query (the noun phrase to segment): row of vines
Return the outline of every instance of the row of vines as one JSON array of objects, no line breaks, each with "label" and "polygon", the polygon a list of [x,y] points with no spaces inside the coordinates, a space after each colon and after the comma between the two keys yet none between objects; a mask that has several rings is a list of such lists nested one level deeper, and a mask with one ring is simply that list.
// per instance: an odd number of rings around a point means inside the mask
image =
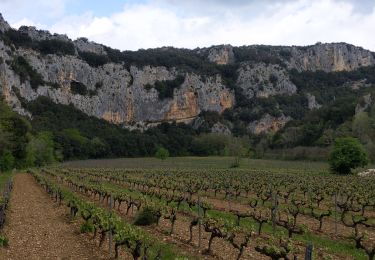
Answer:
[{"label": "row of vines", "polygon": [[[220,256],[224,252],[214,252],[219,248],[228,254],[227,259],[268,259],[293,259],[304,258],[306,245],[320,241],[333,241],[343,247],[342,251],[316,243],[315,254],[326,259],[374,259],[375,251],[375,183],[373,179],[350,176],[279,174],[265,171],[213,170],[128,170],[102,169],[71,169],[50,168],[42,170],[42,175],[55,182],[103,207],[113,204],[119,215],[128,220],[134,220],[131,216],[148,210],[155,219],[155,226],[159,226],[162,221],[168,223],[168,235],[172,237],[185,229],[188,234],[187,244],[192,245],[195,240],[201,245],[201,240],[206,239],[204,249],[201,253],[210,256]],[[175,226],[176,222],[185,227],[176,231]],[[109,230],[102,230],[102,235]]]}]

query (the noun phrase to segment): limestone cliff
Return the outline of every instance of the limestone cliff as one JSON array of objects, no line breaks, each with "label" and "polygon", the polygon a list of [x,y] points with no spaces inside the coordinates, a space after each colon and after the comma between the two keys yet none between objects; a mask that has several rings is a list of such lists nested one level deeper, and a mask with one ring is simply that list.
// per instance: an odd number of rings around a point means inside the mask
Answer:
[{"label": "limestone cliff", "polygon": [[289,95],[294,94],[297,90],[296,86],[290,81],[287,71],[279,65],[271,64],[260,63],[254,64],[248,63],[246,64],[242,64],[238,71],[237,85],[241,87],[248,98],[257,97],[266,97],[274,95]]},{"label": "limestone cliff", "polygon": [[292,47],[290,50],[291,55],[290,60],[285,60],[288,67],[296,69],[300,71],[305,70],[313,71],[322,70],[327,72],[336,71],[349,71],[357,69],[362,66],[369,66],[375,64],[375,59],[374,54],[369,51],[359,47],[344,43],[328,44],[323,44],[319,43],[315,45],[306,47]]},{"label": "limestone cliff", "polygon": [[233,47],[229,45],[225,45],[223,46],[219,46],[210,48],[208,54],[208,60],[211,62],[213,62],[219,65],[225,65],[234,63],[235,59],[233,49]]},{"label": "limestone cliff", "polygon": [[259,120],[257,120],[253,122],[248,125],[248,128],[252,133],[256,134],[272,132],[276,132],[278,131],[285,126],[287,122],[288,122],[292,119],[291,118],[284,115],[282,115],[279,117],[274,117],[268,114],[267,114]]},{"label": "limestone cliff", "polygon": [[[235,90],[240,90],[249,102],[253,99],[296,94],[299,90],[289,77],[292,69],[299,71],[315,71],[322,70],[327,72],[356,70],[361,67],[375,65],[374,53],[346,43],[319,44],[304,47],[292,46],[253,46],[235,47],[224,45],[192,50],[167,48],[134,52],[121,52],[83,38],[73,41],[65,35],[54,34],[31,27],[22,26],[19,30],[13,30],[0,14],[0,93],[15,111],[26,116],[33,117],[22,104],[36,99],[41,96],[49,97],[53,102],[73,106],[87,114],[133,129],[139,126],[146,127],[160,123],[173,121],[190,123],[204,111],[212,111],[220,114],[236,105]],[[291,118],[285,115],[275,119],[265,113],[262,118],[248,125],[249,131],[256,133],[276,131],[284,126]],[[315,96],[305,93],[309,109],[316,109],[321,106],[315,100]],[[217,125],[211,131],[230,133],[231,129]],[[183,76],[183,81],[175,81]],[[160,95],[168,90],[168,95]]]}]

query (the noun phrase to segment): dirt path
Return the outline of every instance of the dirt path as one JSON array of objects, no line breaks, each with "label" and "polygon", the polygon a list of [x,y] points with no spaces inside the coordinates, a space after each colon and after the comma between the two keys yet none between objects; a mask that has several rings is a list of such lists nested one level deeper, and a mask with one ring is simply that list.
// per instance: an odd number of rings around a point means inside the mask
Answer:
[{"label": "dirt path", "polygon": [[94,243],[84,234],[79,234],[79,226],[75,223],[68,223],[68,220],[65,207],[59,207],[53,203],[46,193],[39,187],[30,175],[24,174],[17,174],[14,179],[14,188],[11,196],[9,212],[7,218],[7,225],[5,229],[6,236],[9,240],[9,247],[5,249],[0,249],[0,259],[105,259],[105,253],[101,253]]}]

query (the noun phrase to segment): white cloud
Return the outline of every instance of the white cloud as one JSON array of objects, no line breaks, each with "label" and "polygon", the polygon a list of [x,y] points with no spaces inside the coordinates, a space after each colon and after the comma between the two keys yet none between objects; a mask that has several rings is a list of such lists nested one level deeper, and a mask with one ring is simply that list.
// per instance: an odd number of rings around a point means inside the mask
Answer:
[{"label": "white cloud", "polygon": [[[266,0],[261,2],[240,0],[232,1],[212,0],[202,1],[153,0],[143,4],[134,3],[126,5],[119,12],[103,17],[97,17],[91,11],[78,16],[66,16],[44,29],[49,29],[53,32],[64,33],[72,38],[83,37],[123,50],[128,49],[151,48],[165,46],[169,46],[193,48],[228,43],[235,45],[263,44],[284,45],[308,45],[319,41],[324,42],[338,42],[343,41],[375,50],[375,41],[373,41],[375,18],[375,11],[374,4],[370,1],[365,0],[363,6],[357,3],[361,1],[345,0],[280,0],[276,1]],[[63,5],[69,0],[57,0]],[[42,2],[49,2],[46,0],[35,0]],[[30,24],[32,20],[24,20]]]},{"label": "white cloud", "polygon": [[23,25],[48,27],[44,25],[49,22],[62,17],[65,13],[66,6],[71,0],[0,0],[0,11],[12,27],[17,28]]}]

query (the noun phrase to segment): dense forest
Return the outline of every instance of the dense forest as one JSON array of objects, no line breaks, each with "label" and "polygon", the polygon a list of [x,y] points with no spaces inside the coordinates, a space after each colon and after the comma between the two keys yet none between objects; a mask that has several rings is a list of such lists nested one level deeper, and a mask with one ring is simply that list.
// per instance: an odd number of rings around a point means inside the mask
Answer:
[{"label": "dense forest", "polygon": [[55,162],[55,161],[64,159],[55,148],[55,144],[51,132],[43,131],[38,132],[33,129],[29,121],[25,118],[10,110],[10,108],[0,99],[0,171],[6,171],[15,167],[40,166]]}]

